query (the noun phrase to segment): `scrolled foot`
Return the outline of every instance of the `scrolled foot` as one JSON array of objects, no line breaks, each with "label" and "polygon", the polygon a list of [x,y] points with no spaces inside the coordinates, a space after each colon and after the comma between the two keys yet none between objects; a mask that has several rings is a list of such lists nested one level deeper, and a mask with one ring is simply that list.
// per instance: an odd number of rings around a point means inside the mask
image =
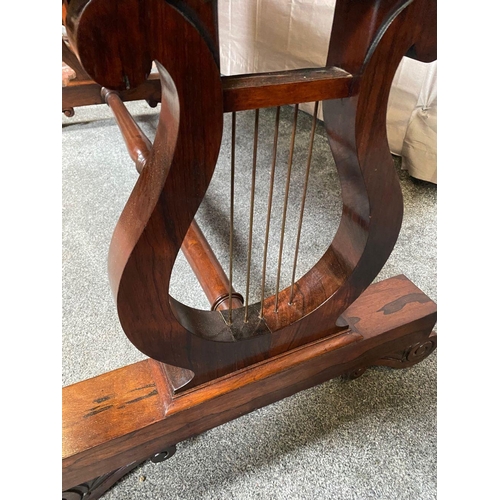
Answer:
[{"label": "scrolled foot", "polygon": [[342,381],[351,381],[356,379],[360,377],[365,373],[366,369],[366,367],[360,367],[356,369],[346,373],[341,376]]},{"label": "scrolled foot", "polygon": [[157,453],[151,457],[151,462],[155,463],[159,463],[164,461],[170,458],[175,454],[176,450],[176,445],[172,445],[165,450],[161,452]]},{"label": "scrolled foot", "polygon": [[102,486],[116,473],[112,473],[99,477],[87,482],[74,487],[62,493],[62,500],[86,500],[97,499],[119,479],[114,480],[112,484],[103,489]]},{"label": "scrolled foot", "polygon": [[405,368],[410,367],[420,362],[432,353],[437,348],[437,334],[433,331],[428,338],[419,343],[410,346],[404,350],[393,353],[378,360],[374,365],[387,366],[394,368]]},{"label": "scrolled foot", "polygon": [[66,109],[63,110],[63,113],[66,115],[64,116],[70,117],[74,116],[75,112],[73,107]]},{"label": "scrolled foot", "polygon": [[144,461],[137,461],[107,474],[103,475],[62,492],[62,500],[96,500],[113,487],[115,483],[129,472],[140,465]]},{"label": "scrolled foot", "polygon": [[[143,463],[145,460],[139,460],[112,472],[98,477],[94,479],[71,488],[66,491],[62,492],[62,500],[96,500],[101,497],[104,493],[114,486],[115,483],[129,472]],[[151,462],[156,463],[163,462],[174,455],[176,451],[176,445],[172,445],[163,451],[155,454],[151,458]]]},{"label": "scrolled foot", "polygon": [[62,493],[62,500],[82,500],[89,490],[87,486],[87,483],[80,485]]},{"label": "scrolled foot", "polygon": [[156,108],[158,104],[158,101],[155,99],[146,99],[146,101],[151,108]]}]

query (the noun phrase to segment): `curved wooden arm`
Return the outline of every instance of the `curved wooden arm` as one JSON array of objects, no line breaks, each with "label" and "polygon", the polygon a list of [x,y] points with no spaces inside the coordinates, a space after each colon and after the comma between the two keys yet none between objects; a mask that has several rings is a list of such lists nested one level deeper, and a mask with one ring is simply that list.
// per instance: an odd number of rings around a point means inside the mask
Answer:
[{"label": "curved wooden arm", "polygon": [[162,86],[162,103],[159,123],[148,167],[143,170],[119,221],[111,244],[109,262],[110,280],[123,330],[135,346],[154,359],[195,372],[193,386],[342,330],[336,323],[338,318],[375,278],[387,260],[397,239],[402,219],[402,197],[387,143],[385,119],[390,85],[400,60],[409,50],[428,55],[435,34],[425,21],[435,4],[433,0],[380,0],[357,2],[354,10],[351,0],[338,0],[328,62],[352,74],[348,96],[324,102],[325,123],[342,186],[343,212],[339,229],[326,253],[315,266],[294,285],[294,303],[288,304],[289,290],[282,290],[279,311],[273,311],[274,298],[265,299],[264,317],[229,325],[220,313],[194,310],[175,301],[168,293],[170,275],[175,259],[210,181],[218,155],[222,131],[223,101],[213,14],[207,15],[210,4],[202,1],[144,0],[73,0],[68,11],[68,30],[77,47],[83,65],[98,83],[112,89],[130,88],[144,81],[154,59],[158,67]]}]

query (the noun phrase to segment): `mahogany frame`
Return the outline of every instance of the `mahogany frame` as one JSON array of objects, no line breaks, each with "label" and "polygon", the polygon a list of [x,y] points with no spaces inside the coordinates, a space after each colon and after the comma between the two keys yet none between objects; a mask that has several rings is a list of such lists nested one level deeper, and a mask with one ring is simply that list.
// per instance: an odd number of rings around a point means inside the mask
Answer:
[{"label": "mahogany frame", "polygon": [[[105,102],[112,108],[140,176],[121,217],[111,243],[109,267],[110,279],[123,329],[134,345],[151,358],[63,389],[63,489],[68,499],[87,491],[95,499],[133,466],[168,449],[167,458],[178,442],[335,376],[358,377],[368,366],[381,365],[404,368],[422,360],[436,348],[436,304],[402,276],[371,285],[393,249],[402,221],[402,197],[387,143],[385,119],[391,80],[404,54],[429,62],[436,58],[436,4],[434,0],[338,0],[326,68],[221,77],[218,70],[217,1],[192,0],[120,0],[73,0],[63,2],[63,18],[75,56],[78,78],[63,88],[63,110],[70,116],[74,107]],[[228,283],[193,217],[210,181],[218,154],[223,113],[323,100],[325,124],[341,182],[344,207],[340,226],[330,248],[317,265],[294,285],[301,300],[292,308],[281,307],[275,316],[266,301],[263,327],[243,340],[218,311],[228,308]],[[154,289],[160,281],[168,291],[169,272],[181,248],[195,269],[202,260],[197,274],[214,306],[212,314],[202,316]],[[134,99],[145,99],[152,105],[162,100],[158,131],[152,145],[137,128],[122,103]],[[188,59],[174,50],[181,38],[190,49]],[[98,36],[107,44],[106,57],[102,57],[103,47],[89,43]],[[154,58],[160,73],[145,79]],[[284,305],[290,289],[279,292]],[[168,350],[170,344],[188,348]],[[242,302],[233,290],[232,300]],[[313,286],[320,276],[322,287]],[[182,199],[182,213],[177,209]]]}]

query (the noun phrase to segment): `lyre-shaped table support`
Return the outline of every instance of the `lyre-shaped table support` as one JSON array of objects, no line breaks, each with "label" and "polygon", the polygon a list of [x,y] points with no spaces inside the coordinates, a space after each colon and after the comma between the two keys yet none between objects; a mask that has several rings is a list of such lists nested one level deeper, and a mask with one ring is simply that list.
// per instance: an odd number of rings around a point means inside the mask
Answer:
[{"label": "lyre-shaped table support", "polygon": [[[158,69],[162,103],[156,136],[152,146],[137,133],[145,151],[129,149],[141,173],[115,229],[109,253],[109,277],[123,331],[134,345],[152,359],[64,388],[63,489],[69,490],[94,478],[106,476],[106,485],[124,469],[201,432],[335,376],[354,378],[374,364],[405,368],[425,358],[437,345],[432,329],[436,320],[436,305],[403,276],[371,285],[387,260],[399,235],[403,210],[401,192],[387,144],[385,117],[390,84],[404,54],[429,62],[435,58],[435,2],[431,0],[395,0],[337,1],[326,68],[249,76],[220,77],[215,1],[71,0],[65,21],[69,39],[84,69],[99,86],[109,89],[100,98],[109,101],[151,82],[146,79],[154,60]],[[193,229],[194,217],[211,180],[219,152],[223,113],[322,100],[327,133],[342,187],[343,210],[340,225],[328,249],[315,266],[294,283],[234,318],[220,311],[198,311],[181,304],[168,295],[170,276],[178,252],[186,247],[186,237]],[[111,395],[96,406],[96,393]],[[224,285],[233,294],[231,281]],[[93,483],[102,489],[103,479]]]}]

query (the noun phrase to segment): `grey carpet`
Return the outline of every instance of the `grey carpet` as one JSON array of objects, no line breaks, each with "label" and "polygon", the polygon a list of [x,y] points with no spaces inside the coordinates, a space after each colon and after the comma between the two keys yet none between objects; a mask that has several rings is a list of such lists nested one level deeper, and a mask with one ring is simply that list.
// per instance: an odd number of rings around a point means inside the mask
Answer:
[{"label": "grey carpet", "polygon": [[[254,412],[179,444],[172,459],[156,465],[149,461],[128,475],[103,497],[107,500],[125,499],[240,500],[269,499],[409,499],[436,499],[436,356],[436,352],[415,367],[403,370],[371,368],[360,379],[348,383],[335,379]],[[63,161],[63,312],[62,381],[64,386],[145,358],[126,338],[120,327],[107,280],[106,260],[110,238],[117,219],[137,177],[109,108],[102,106],[77,109],[74,118],[63,117],[62,147]],[[395,157],[395,165],[401,181],[406,206],[400,239],[377,280],[403,273],[436,301],[436,186],[410,178]],[[322,124],[318,126],[297,271],[297,278],[311,267],[328,245],[337,226],[341,208],[338,180]],[[253,112],[238,114],[237,158],[237,223],[235,275],[236,288],[244,294],[253,128]],[[228,260],[228,209],[229,133],[225,133],[217,172],[196,218],[225,267]],[[263,237],[274,121],[274,110],[262,110],[260,123],[255,225],[250,302],[259,300]],[[281,286],[289,285],[311,118],[301,111],[296,141]],[[273,293],[279,241],[279,225],[293,109],[283,107],[266,292]],[[181,255],[174,269],[170,294],[189,305],[207,309],[208,303],[185,259]],[[158,111],[141,102],[127,104],[146,134],[153,138]]]}]

